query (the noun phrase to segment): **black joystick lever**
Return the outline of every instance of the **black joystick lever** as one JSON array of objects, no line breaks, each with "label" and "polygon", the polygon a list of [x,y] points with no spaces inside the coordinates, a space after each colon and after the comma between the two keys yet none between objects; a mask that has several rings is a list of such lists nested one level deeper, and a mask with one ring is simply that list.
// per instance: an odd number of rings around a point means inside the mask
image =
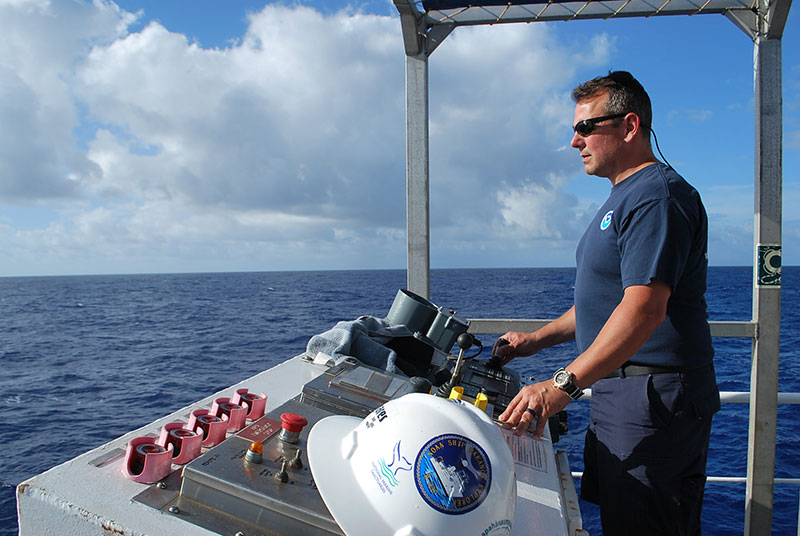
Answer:
[{"label": "black joystick lever", "polygon": [[492,350],[492,354],[490,358],[487,363],[488,366],[494,368],[501,368],[501,364],[502,356],[497,354],[497,349],[510,344],[510,342],[503,338],[499,338],[496,342]]},{"label": "black joystick lever", "polygon": [[475,339],[471,334],[465,332],[460,334],[457,338],[456,342],[459,347],[463,350],[469,349],[474,343]]}]

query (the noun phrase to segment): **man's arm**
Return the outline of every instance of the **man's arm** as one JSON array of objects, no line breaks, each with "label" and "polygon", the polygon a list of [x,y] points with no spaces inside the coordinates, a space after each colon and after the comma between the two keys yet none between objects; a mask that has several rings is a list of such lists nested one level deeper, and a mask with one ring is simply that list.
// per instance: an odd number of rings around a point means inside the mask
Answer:
[{"label": "man's arm", "polygon": [[509,342],[509,345],[497,347],[497,352],[502,358],[501,362],[503,365],[515,358],[533,355],[541,350],[575,339],[575,310],[574,305],[560,317],[534,332],[527,333],[523,332],[508,332],[501,337]]},{"label": "man's arm", "polygon": [[[661,281],[653,280],[649,285],[637,285],[626,288],[622,299],[588,349],[580,355],[566,368],[575,375],[575,384],[584,389],[603,378],[630,359],[649,338],[666,317],[666,307],[672,289]],[[540,438],[548,418],[562,410],[571,400],[566,393],[554,387],[551,379],[523,387],[498,419],[517,428],[517,433],[521,434],[530,426],[533,417],[524,411],[529,408],[539,416],[533,436]]]},{"label": "man's arm", "polygon": [[566,368],[575,375],[577,385],[583,388],[588,387],[628,361],[645,343],[666,317],[667,303],[671,294],[671,289],[668,285],[653,279],[649,285],[637,285],[626,288],[621,302],[615,309],[589,348],[579,356]]}]

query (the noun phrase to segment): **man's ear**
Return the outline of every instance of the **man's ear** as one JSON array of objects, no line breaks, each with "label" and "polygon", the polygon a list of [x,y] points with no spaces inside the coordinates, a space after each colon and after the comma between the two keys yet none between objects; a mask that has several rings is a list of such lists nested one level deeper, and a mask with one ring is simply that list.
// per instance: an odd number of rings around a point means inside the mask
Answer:
[{"label": "man's ear", "polygon": [[623,123],[626,130],[625,141],[628,142],[632,141],[635,137],[641,130],[641,123],[640,119],[638,115],[630,111],[623,119]]}]

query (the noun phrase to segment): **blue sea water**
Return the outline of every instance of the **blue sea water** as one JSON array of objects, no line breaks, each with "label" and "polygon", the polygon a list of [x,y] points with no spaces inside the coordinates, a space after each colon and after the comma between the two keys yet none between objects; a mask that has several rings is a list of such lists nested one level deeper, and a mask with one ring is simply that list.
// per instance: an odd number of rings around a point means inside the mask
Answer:
[{"label": "blue sea water", "polygon": [[[17,534],[15,487],[19,482],[302,352],[309,337],[343,320],[351,320],[363,314],[385,317],[398,289],[405,286],[404,270],[380,271],[297,272],[0,278],[0,488],[0,536]],[[571,304],[574,269],[475,269],[471,270],[433,270],[431,277],[431,298],[436,304],[457,310],[464,318],[554,318]],[[747,471],[748,405],[727,404],[715,419],[708,468],[709,475],[744,476]],[[800,393],[800,267],[783,268],[780,390]],[[751,316],[751,267],[712,267],[709,273],[708,303],[711,320],[749,320]],[[704,531],[711,535],[741,534],[744,521],[744,484],[709,483],[706,488]],[[750,341],[746,339],[715,339],[716,364],[721,391],[748,391],[750,367]],[[800,406],[782,406],[779,410],[776,477],[800,477]],[[772,534],[797,533],[798,486],[776,484]],[[583,437],[588,417],[588,404],[577,402],[569,406],[570,431],[557,445],[568,452],[573,470],[581,470]],[[524,376],[546,377],[574,356],[574,345],[566,344],[514,364]],[[593,505],[581,503],[585,528],[592,534],[600,534],[598,512]],[[483,335],[484,346],[490,347],[494,338]]]}]

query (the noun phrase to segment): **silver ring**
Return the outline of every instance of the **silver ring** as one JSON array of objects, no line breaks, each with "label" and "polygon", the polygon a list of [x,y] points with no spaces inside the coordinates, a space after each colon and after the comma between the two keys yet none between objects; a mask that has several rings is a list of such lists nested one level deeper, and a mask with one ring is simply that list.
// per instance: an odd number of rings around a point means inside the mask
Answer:
[{"label": "silver ring", "polygon": [[534,420],[538,419],[538,416],[536,412],[530,408],[526,408],[525,411],[525,413],[530,413]]}]

